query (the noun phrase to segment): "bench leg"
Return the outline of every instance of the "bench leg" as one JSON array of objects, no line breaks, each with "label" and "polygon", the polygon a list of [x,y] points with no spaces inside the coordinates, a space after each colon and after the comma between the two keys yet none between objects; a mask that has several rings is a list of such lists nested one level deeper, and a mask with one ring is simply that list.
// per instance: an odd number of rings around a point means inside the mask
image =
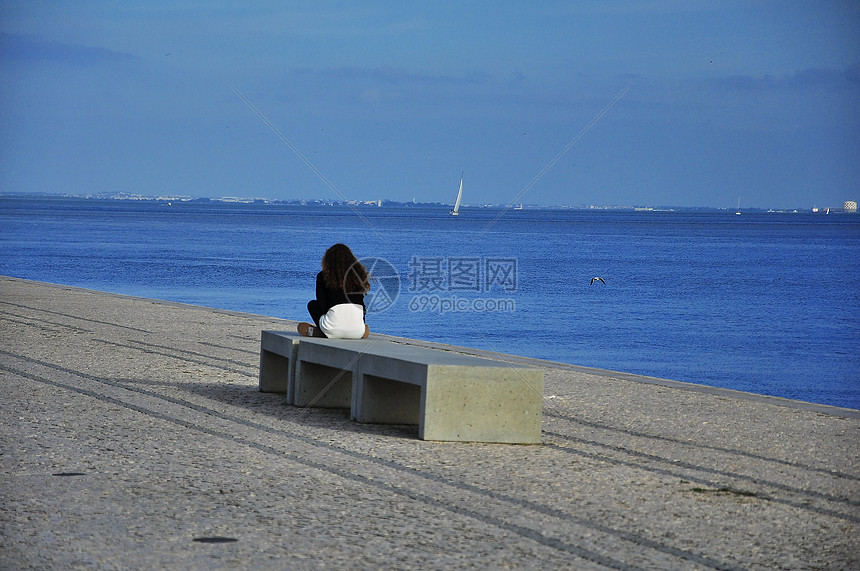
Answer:
[{"label": "bench leg", "polygon": [[522,369],[518,372],[505,371],[488,380],[479,370],[441,371],[429,374],[422,404],[423,417],[420,425],[419,438],[427,440],[452,441],[468,441],[531,444],[541,443],[541,430],[543,371]]},{"label": "bench leg", "polygon": [[279,393],[288,394],[292,380],[291,369],[292,362],[289,358],[261,349],[260,358],[259,383],[259,391],[264,392]]}]

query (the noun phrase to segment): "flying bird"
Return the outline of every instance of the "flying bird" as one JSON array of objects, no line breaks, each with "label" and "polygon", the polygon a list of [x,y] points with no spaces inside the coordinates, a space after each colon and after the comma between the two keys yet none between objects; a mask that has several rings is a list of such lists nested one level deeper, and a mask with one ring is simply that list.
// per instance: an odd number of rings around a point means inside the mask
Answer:
[{"label": "flying bird", "polygon": [[602,277],[595,277],[591,279],[590,285],[592,285],[596,282],[599,282],[605,284],[606,283]]}]

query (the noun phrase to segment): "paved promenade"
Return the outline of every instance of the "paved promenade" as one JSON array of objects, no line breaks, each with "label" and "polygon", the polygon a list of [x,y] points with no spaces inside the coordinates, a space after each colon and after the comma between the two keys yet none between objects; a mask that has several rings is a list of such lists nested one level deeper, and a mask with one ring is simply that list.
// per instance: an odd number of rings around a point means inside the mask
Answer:
[{"label": "paved promenade", "polygon": [[445,569],[449,568],[848,569],[860,567],[860,412],[519,358],[545,368],[543,444],[526,446],[418,441],[416,426],[357,425],[341,410],[303,409],[283,404],[281,396],[257,392],[260,330],[293,330],[294,322],[0,277],[0,440],[3,476],[0,480],[0,569]]}]

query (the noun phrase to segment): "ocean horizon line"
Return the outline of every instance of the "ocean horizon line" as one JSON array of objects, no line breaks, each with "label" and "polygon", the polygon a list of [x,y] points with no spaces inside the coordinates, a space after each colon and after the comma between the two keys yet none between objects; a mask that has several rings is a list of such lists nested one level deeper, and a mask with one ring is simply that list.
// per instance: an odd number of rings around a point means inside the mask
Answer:
[{"label": "ocean horizon line", "polygon": [[[280,199],[257,196],[199,196],[176,194],[149,194],[121,192],[68,193],[56,192],[27,192],[5,191],[0,193],[0,198],[20,199],[116,201],[169,203],[261,205],[290,206],[366,207],[371,208],[393,207],[408,208],[449,208],[453,206],[452,202],[433,201],[397,200],[387,198],[365,199],[288,198]],[[481,210],[584,211],[663,212],[696,213],[805,213],[822,214],[857,213],[855,201],[847,200],[838,206],[797,206],[793,207],[777,206],[739,208],[732,206],[621,204],[548,204],[526,203],[488,203],[482,204],[462,203],[460,208]]]}]

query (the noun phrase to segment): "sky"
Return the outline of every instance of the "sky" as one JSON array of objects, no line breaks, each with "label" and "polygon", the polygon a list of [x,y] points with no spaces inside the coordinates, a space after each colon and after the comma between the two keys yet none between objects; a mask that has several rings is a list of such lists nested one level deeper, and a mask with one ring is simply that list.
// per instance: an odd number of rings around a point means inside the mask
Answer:
[{"label": "sky", "polygon": [[452,203],[462,174],[465,204],[605,205],[782,208],[835,207],[860,198],[860,2],[849,0],[784,0],[380,1],[72,1],[4,0],[0,9],[0,193],[119,193],[205,197],[240,196],[276,199],[387,200]]}]

